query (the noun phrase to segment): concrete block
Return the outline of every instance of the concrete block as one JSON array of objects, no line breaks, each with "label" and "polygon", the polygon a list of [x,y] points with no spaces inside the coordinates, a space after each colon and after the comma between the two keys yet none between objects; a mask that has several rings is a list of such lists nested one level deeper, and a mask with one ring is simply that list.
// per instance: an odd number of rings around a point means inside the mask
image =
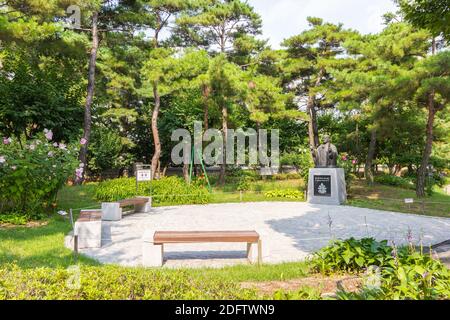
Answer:
[{"label": "concrete block", "polygon": [[[85,221],[81,222],[79,221],[75,222],[75,226],[74,227],[75,231],[75,235],[78,235],[78,249],[89,248],[101,248],[102,232],[102,220],[97,221]],[[73,242],[72,245],[73,247]]]},{"label": "concrete block", "polygon": [[106,202],[102,203],[102,220],[109,221],[118,221],[122,219],[122,208],[120,208],[120,203],[116,202],[111,202],[107,203]]},{"label": "concrete block", "polygon": [[257,243],[247,243],[247,257],[250,263],[258,263],[258,264],[262,263],[262,243],[260,239]]},{"label": "concrete block", "polygon": [[135,205],[135,212],[138,213],[149,213],[151,210],[152,202],[152,198],[150,197],[137,197],[140,198],[145,198],[149,201],[142,205]]},{"label": "concrete block", "polygon": [[163,258],[164,250],[162,244],[153,244],[153,237],[154,231],[146,231],[142,239],[142,265],[146,267],[161,267],[163,264]]}]

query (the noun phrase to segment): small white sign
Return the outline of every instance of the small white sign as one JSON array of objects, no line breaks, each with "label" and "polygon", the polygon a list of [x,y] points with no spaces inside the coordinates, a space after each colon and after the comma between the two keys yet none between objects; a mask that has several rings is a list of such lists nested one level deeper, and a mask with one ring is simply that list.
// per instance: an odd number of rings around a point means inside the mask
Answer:
[{"label": "small white sign", "polygon": [[414,203],[414,199],[412,198],[405,198],[404,200],[404,204],[405,203],[407,204]]},{"label": "small white sign", "polygon": [[151,170],[138,170],[136,175],[137,181],[151,181]]}]

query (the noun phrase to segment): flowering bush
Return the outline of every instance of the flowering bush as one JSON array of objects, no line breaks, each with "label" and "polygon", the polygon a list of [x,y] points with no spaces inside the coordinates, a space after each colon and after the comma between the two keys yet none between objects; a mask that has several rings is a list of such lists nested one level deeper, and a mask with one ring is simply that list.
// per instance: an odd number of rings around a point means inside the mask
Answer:
[{"label": "flowering bush", "polygon": [[358,161],[356,159],[352,159],[348,154],[344,153],[339,156],[337,160],[338,166],[344,169],[346,183],[347,193],[349,190],[352,182],[355,177],[355,172],[357,172]]},{"label": "flowering bush", "polygon": [[63,143],[52,142],[53,132],[45,129],[44,133],[31,140],[21,140],[4,137],[0,146],[0,213],[11,213],[35,217],[54,205],[57,193],[78,166],[77,175],[81,174],[83,169],[77,160],[78,150],[77,146],[68,146]]}]

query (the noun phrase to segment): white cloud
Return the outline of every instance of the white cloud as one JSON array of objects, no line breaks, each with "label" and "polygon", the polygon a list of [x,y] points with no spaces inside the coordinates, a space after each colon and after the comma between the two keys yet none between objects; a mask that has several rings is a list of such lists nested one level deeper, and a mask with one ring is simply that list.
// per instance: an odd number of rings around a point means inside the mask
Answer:
[{"label": "white cloud", "polygon": [[269,38],[271,46],[279,49],[279,45],[284,39],[299,33],[307,27],[306,17],[313,16],[322,18],[326,21],[336,23],[342,22],[346,28],[356,29],[362,33],[375,33],[381,31],[383,27],[382,22],[382,15],[387,12],[397,10],[392,0],[284,0],[249,0],[249,2],[263,18],[263,30],[264,38]]}]

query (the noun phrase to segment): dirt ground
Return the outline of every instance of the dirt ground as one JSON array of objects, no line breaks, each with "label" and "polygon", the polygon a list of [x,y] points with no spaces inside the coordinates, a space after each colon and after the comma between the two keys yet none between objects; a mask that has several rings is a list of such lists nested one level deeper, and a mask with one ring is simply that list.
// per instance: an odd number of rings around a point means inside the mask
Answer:
[{"label": "dirt ground", "polygon": [[293,292],[305,287],[313,288],[321,292],[321,296],[333,296],[338,290],[340,288],[350,292],[355,292],[360,288],[362,281],[360,277],[353,275],[332,276],[328,277],[320,275],[316,275],[314,276],[283,281],[248,282],[242,282],[240,287],[250,289],[256,289],[260,294],[267,295],[271,295],[277,291],[282,290],[286,292]]}]

